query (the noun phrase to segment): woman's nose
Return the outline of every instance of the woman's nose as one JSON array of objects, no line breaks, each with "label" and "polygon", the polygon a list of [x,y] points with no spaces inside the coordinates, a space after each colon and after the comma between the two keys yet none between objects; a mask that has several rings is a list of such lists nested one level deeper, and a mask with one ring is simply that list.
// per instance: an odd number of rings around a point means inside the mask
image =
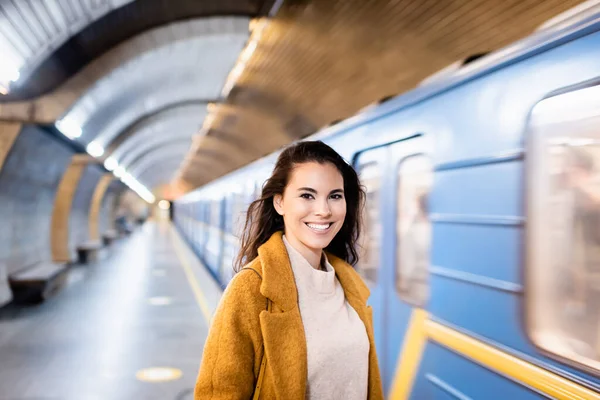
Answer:
[{"label": "woman's nose", "polygon": [[328,202],[326,201],[322,201],[320,202],[319,202],[317,207],[316,214],[317,215],[325,217],[329,217],[331,214],[331,210]]}]

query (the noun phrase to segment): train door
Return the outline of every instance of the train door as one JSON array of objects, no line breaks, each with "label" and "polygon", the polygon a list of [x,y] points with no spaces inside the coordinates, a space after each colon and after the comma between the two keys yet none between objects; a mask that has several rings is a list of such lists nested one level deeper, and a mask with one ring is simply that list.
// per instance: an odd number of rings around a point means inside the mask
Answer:
[{"label": "train door", "polygon": [[428,296],[428,274],[431,231],[427,209],[427,198],[431,187],[433,174],[431,162],[427,153],[425,136],[415,135],[407,139],[366,150],[355,157],[355,166],[367,191],[367,203],[365,209],[365,235],[361,244],[363,251],[357,269],[369,285],[371,291],[370,304],[373,308],[373,318],[375,337],[385,392],[389,394],[396,376],[402,344],[406,340],[409,325],[415,316],[422,315]]},{"label": "train door", "polygon": [[[359,261],[355,267],[369,287],[371,294],[369,302],[373,309],[373,320],[376,345],[379,350],[384,344],[385,313],[384,309],[386,304],[384,296],[384,278],[380,275],[381,263],[382,218],[381,207],[382,203],[381,198],[382,181],[387,161],[387,148],[378,148],[361,152],[355,157],[354,165],[366,190],[366,202],[363,214],[363,229],[359,243]],[[384,354],[380,350],[378,354]]]},{"label": "train door", "polygon": [[[396,381],[399,386],[407,386],[405,382],[399,382],[399,365],[408,360],[401,360],[404,342],[407,354],[416,351],[416,343],[411,343],[415,335],[410,334],[417,328],[411,328],[423,320],[429,296],[429,268],[432,231],[428,209],[428,199],[433,183],[433,167],[425,136],[420,135],[388,146],[388,160],[384,184],[386,189],[384,206],[385,222],[383,232],[382,251],[385,268],[386,315],[383,375],[386,393],[394,389],[394,397],[398,394],[397,387],[391,387]],[[416,375],[419,363],[415,363],[411,374]],[[410,392],[397,398],[410,398]],[[417,359],[422,355],[416,354]]]}]

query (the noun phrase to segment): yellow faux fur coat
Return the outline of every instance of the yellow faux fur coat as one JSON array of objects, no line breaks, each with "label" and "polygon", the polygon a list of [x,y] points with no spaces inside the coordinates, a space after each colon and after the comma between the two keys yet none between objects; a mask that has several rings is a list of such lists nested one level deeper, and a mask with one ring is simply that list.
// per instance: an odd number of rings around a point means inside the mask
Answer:
[{"label": "yellow faux fur coat", "polygon": [[[266,367],[259,399],[304,400],[307,382],[307,352],[303,326],[299,309],[295,281],[281,232],[277,232],[257,250],[260,255],[235,276],[226,289],[214,316],[206,343],[195,390],[195,400],[248,400],[252,399],[263,353],[266,352]],[[335,271],[349,304],[354,308],[366,327],[370,344],[368,390],[368,400],[384,399],[373,336],[372,309],[365,304],[370,292],[359,276],[349,264],[330,254],[326,254]],[[266,311],[267,298],[273,302],[271,312]]]}]

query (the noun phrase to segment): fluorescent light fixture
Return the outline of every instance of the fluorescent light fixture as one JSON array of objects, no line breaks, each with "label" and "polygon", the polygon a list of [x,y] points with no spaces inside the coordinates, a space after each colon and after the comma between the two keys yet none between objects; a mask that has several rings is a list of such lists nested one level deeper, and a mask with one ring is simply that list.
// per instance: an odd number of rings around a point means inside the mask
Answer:
[{"label": "fluorescent light fixture", "polygon": [[251,36],[246,47],[244,48],[239,57],[236,64],[228,76],[221,93],[223,97],[227,97],[241,75],[246,66],[247,62],[249,61],[257,47],[257,45],[265,29],[269,22],[268,18],[252,19],[249,25],[249,29],[251,32]]},{"label": "fluorescent light fixture", "polygon": [[67,117],[61,119],[56,122],[56,126],[59,131],[68,138],[72,140],[80,137],[82,133],[82,129],[79,125]]},{"label": "fluorescent light fixture", "polygon": [[10,82],[17,82],[20,77],[20,71],[14,67],[9,65],[5,65],[4,60],[0,67],[0,94],[5,95],[10,91]]},{"label": "fluorescent light fixture", "polygon": [[118,166],[114,169],[113,173],[115,177],[120,178],[126,174],[126,172],[124,168],[120,166]]},{"label": "fluorescent light fixture", "polygon": [[18,81],[20,77],[20,72],[17,70],[15,69],[11,72],[9,72],[9,76],[8,76],[11,82],[16,82]]},{"label": "fluorescent light fixture", "polygon": [[252,41],[243,51],[240,57],[240,59],[244,64],[249,60],[256,49],[257,45],[257,41]]},{"label": "fluorescent light fixture", "polygon": [[168,210],[170,208],[170,204],[169,202],[165,200],[161,200],[158,204],[159,208],[161,208],[163,210]]},{"label": "fluorescent light fixture", "polygon": [[144,200],[149,203],[155,203],[155,196],[144,186],[140,183],[132,176],[119,166],[114,172],[117,177],[117,170],[120,169],[123,171],[120,177],[121,181],[140,196]]},{"label": "fluorescent light fixture", "polygon": [[203,130],[206,132],[207,132],[214,121],[215,119],[215,114],[213,113],[209,113],[205,118],[203,122],[203,124],[201,130]]},{"label": "fluorescent light fixture", "polygon": [[11,88],[11,83],[17,82],[21,76],[20,70],[25,65],[25,61],[22,55],[18,54],[16,48],[9,44],[11,42],[0,41],[0,54],[2,55],[2,59],[0,63],[0,93],[5,95],[9,93]]},{"label": "fluorescent light fixture", "polygon": [[107,170],[111,171],[115,170],[118,166],[118,162],[112,157],[108,157],[104,162],[104,165]]},{"label": "fluorescent light fixture", "polygon": [[95,142],[92,142],[87,145],[86,149],[89,154],[94,157],[99,157],[103,155],[104,153],[104,149],[99,143]]}]

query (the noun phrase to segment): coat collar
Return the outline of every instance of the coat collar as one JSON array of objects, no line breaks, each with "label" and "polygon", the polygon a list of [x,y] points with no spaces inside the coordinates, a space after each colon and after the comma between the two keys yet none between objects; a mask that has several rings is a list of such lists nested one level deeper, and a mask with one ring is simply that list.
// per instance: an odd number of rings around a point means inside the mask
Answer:
[{"label": "coat collar", "polygon": [[[295,281],[288,254],[282,238],[283,233],[279,231],[273,234],[268,241],[259,247],[258,252],[263,277],[260,290],[261,294],[271,300],[285,311],[289,311],[298,305],[298,296]],[[332,266],[347,298],[356,298],[360,303],[365,304],[370,294],[368,287],[364,284],[352,267],[343,260],[330,253],[326,253],[328,260]]]},{"label": "coat collar", "polygon": [[[260,315],[261,330],[263,335],[267,369],[271,372],[271,379],[277,399],[305,399],[307,383],[307,357],[306,340],[298,303],[298,295],[293,272],[281,232],[275,232],[269,240],[258,249],[259,256],[248,267],[257,271],[262,277],[260,293],[273,302],[275,312],[262,311]],[[373,335],[371,310],[366,307],[366,301],[369,296],[369,290],[352,267],[339,258],[327,253],[328,260],[334,269],[348,302],[354,309],[365,325],[371,348],[369,355],[369,399],[379,399],[383,398]]]}]

